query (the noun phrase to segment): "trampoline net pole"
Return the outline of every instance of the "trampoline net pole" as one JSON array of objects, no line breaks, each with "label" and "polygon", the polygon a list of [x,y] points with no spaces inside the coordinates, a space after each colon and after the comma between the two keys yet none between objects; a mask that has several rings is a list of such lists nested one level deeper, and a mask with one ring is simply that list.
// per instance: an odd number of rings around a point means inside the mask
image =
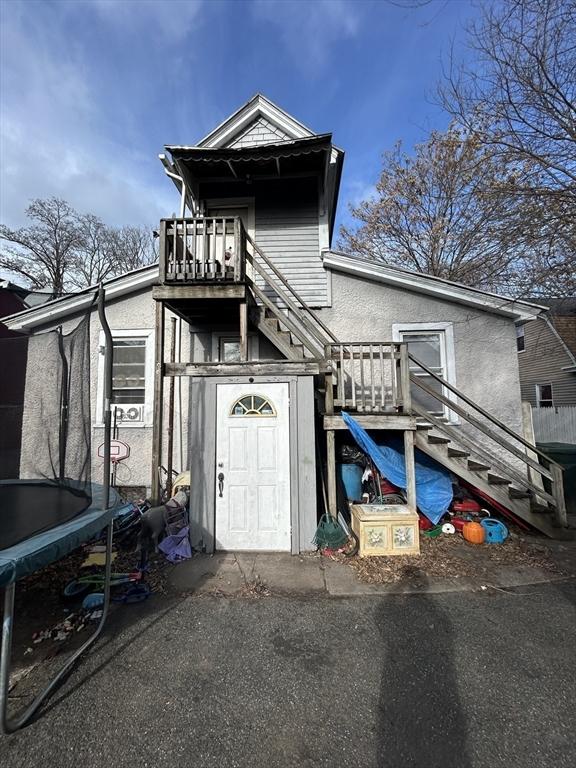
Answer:
[{"label": "trampoline net pole", "polygon": [[14,609],[15,582],[13,582],[5,587],[1,650],[0,657],[0,714],[3,732],[8,734],[7,721],[7,712],[9,681],[9,675],[11,656],[13,619]]},{"label": "trampoline net pole", "polygon": [[[46,449],[46,460],[53,469],[53,478],[66,482],[67,477],[66,464],[79,458],[73,474],[89,483],[90,473],[90,461],[89,424],[84,423],[80,433],[81,447],[85,450],[78,452],[78,441],[74,451],[67,451],[72,426],[77,433],[79,425],[78,419],[89,412],[89,400],[83,400],[83,406],[74,412],[75,421],[72,425],[69,398],[74,389],[71,385],[71,376],[74,369],[75,380],[88,369],[88,327],[85,322],[80,327],[78,344],[74,333],[64,337],[60,328],[57,333],[56,352],[60,365],[61,377],[59,382],[58,445],[57,450]],[[107,526],[106,545],[106,560],[104,586],[104,603],[101,617],[95,632],[70,657],[59,671],[23,712],[12,719],[8,718],[8,696],[14,611],[15,582],[9,584],[5,590],[0,666],[0,712],[1,728],[4,733],[14,732],[26,724],[68,673],[82,654],[94,643],[103,630],[109,609],[112,565],[113,523],[111,519]],[[105,300],[104,287],[100,285],[98,293],[98,313],[106,341],[105,354],[104,460],[102,509],[107,510],[110,505],[110,452],[113,350],[112,335],[104,312]],[[59,464],[57,471],[53,459],[57,457]],[[82,393],[89,392],[87,387]]]},{"label": "trampoline net pole", "polygon": [[37,696],[22,714],[10,720],[7,713],[8,699],[9,677],[11,655],[11,646],[14,606],[15,582],[8,585],[5,590],[4,613],[1,654],[0,661],[0,713],[3,732],[7,734],[14,732],[26,724],[32,717],[46,699],[62,681],[85,651],[97,640],[103,630],[107,616],[110,602],[110,592],[112,557],[113,524],[111,520],[107,528],[106,549],[106,564],[104,590],[105,599],[102,616],[94,633],[74,652],[55,676]]},{"label": "trampoline net pole", "polygon": [[105,290],[101,282],[98,293],[98,313],[105,339],[104,368],[104,444],[103,509],[107,509],[109,505],[110,485],[110,463],[111,415],[113,376],[113,343],[112,334],[105,313]]}]

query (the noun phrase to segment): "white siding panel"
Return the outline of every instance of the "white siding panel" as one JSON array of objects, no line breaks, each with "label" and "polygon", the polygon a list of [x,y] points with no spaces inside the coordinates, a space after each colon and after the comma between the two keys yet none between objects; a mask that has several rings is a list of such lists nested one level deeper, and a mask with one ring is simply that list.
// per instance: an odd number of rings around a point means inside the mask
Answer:
[{"label": "white siding panel", "polygon": [[257,243],[289,281],[306,302],[315,307],[328,305],[327,282],[327,275],[320,257],[319,243],[318,208],[307,201],[306,205],[294,205],[281,208],[267,208],[257,204],[255,222]]}]

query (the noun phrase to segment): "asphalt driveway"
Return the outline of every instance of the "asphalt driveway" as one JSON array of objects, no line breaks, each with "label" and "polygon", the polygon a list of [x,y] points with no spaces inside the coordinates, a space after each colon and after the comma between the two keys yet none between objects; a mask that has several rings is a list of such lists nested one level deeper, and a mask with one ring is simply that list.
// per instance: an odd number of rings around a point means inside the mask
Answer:
[{"label": "asphalt driveway", "polygon": [[576,584],[569,581],[506,591],[336,599],[332,597],[236,599],[203,596],[167,601],[156,598],[143,607],[127,607],[113,617],[106,637],[73,674],[35,722],[20,733],[0,740],[0,765],[12,768],[46,766],[69,768],[193,766],[197,768],[304,766],[463,768],[540,768],[576,765],[573,718],[575,710]]}]

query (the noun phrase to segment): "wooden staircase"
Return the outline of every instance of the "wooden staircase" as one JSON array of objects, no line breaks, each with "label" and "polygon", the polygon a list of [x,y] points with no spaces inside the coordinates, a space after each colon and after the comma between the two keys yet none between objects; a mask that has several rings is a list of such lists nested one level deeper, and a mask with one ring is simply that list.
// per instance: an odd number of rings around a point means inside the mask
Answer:
[{"label": "wooden staircase", "polygon": [[[290,360],[316,359],[328,366],[323,393],[327,405],[326,413],[346,410],[374,418],[374,429],[381,414],[411,415],[417,419],[413,445],[519,518],[546,535],[556,538],[570,538],[563,495],[562,468],[516,433],[408,353],[406,345],[387,343],[341,343],[306,304],[258,245],[247,236],[247,282],[255,300],[250,314],[253,325]],[[439,401],[442,406],[458,416],[461,424],[456,427],[420,408],[408,391],[419,389]],[[440,393],[410,371],[411,364],[435,379],[442,385]]]},{"label": "wooden staircase", "polygon": [[[421,388],[426,394],[434,397],[458,416],[461,423],[456,427],[432,415],[412,401],[412,411],[418,416],[414,445],[462,479],[544,534],[553,538],[573,538],[573,531],[568,529],[563,489],[562,468],[548,457],[465,395],[409,354],[412,362],[442,384],[441,393],[424,384],[421,378],[411,373],[410,378],[414,390]],[[447,396],[448,392],[452,392],[452,399]]]},{"label": "wooden staircase", "polygon": [[[316,389],[327,437],[327,459],[330,512],[336,516],[335,430],[344,427],[340,413],[345,410],[358,417],[367,429],[394,429],[404,431],[407,468],[413,461],[412,444],[524,521],[549,536],[562,537],[569,534],[563,491],[562,467],[411,355],[406,344],[393,342],[341,342],[308,305],[272,261],[245,231],[239,217],[209,218],[162,220],[160,236],[160,284],[156,298],[165,301],[165,295],[202,298],[224,296],[241,302],[241,337],[244,341],[243,360],[247,362],[246,313],[248,309],[252,325],[274,344],[287,360],[304,367],[309,360],[323,376]],[[455,414],[460,422],[458,426],[428,413],[414,401],[418,389],[437,400],[446,414]],[[415,369],[442,385],[433,389]],[[234,259],[226,258],[231,242]]]},{"label": "wooden staircase", "polygon": [[267,338],[273,343],[276,347],[287,359],[298,360],[304,359],[305,355],[305,347],[294,335],[291,331],[286,329],[285,319],[280,317],[267,308],[255,307],[250,311],[250,318],[254,326]]}]

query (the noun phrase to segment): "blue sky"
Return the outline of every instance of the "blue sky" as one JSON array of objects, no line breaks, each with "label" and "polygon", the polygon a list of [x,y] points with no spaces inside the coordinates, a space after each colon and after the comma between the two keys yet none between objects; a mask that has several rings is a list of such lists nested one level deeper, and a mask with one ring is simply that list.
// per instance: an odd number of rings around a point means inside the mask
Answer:
[{"label": "blue sky", "polygon": [[452,39],[460,51],[464,37],[461,27],[477,12],[470,0],[436,0],[418,9],[397,7],[409,0],[386,1],[331,0],[1,0],[0,89],[0,221],[13,227],[25,223],[24,208],[31,198],[59,195],[80,211],[96,213],[108,223],[152,225],[177,208],[176,191],[164,175],[157,156],[166,143],[193,144],[259,90],[316,132],[333,132],[335,143],[347,152],[339,208],[339,222],[348,219],[347,206],[369,194],[379,174],[382,153],[400,139],[408,149],[432,128],[445,128],[448,119],[433,102],[434,90]]}]

